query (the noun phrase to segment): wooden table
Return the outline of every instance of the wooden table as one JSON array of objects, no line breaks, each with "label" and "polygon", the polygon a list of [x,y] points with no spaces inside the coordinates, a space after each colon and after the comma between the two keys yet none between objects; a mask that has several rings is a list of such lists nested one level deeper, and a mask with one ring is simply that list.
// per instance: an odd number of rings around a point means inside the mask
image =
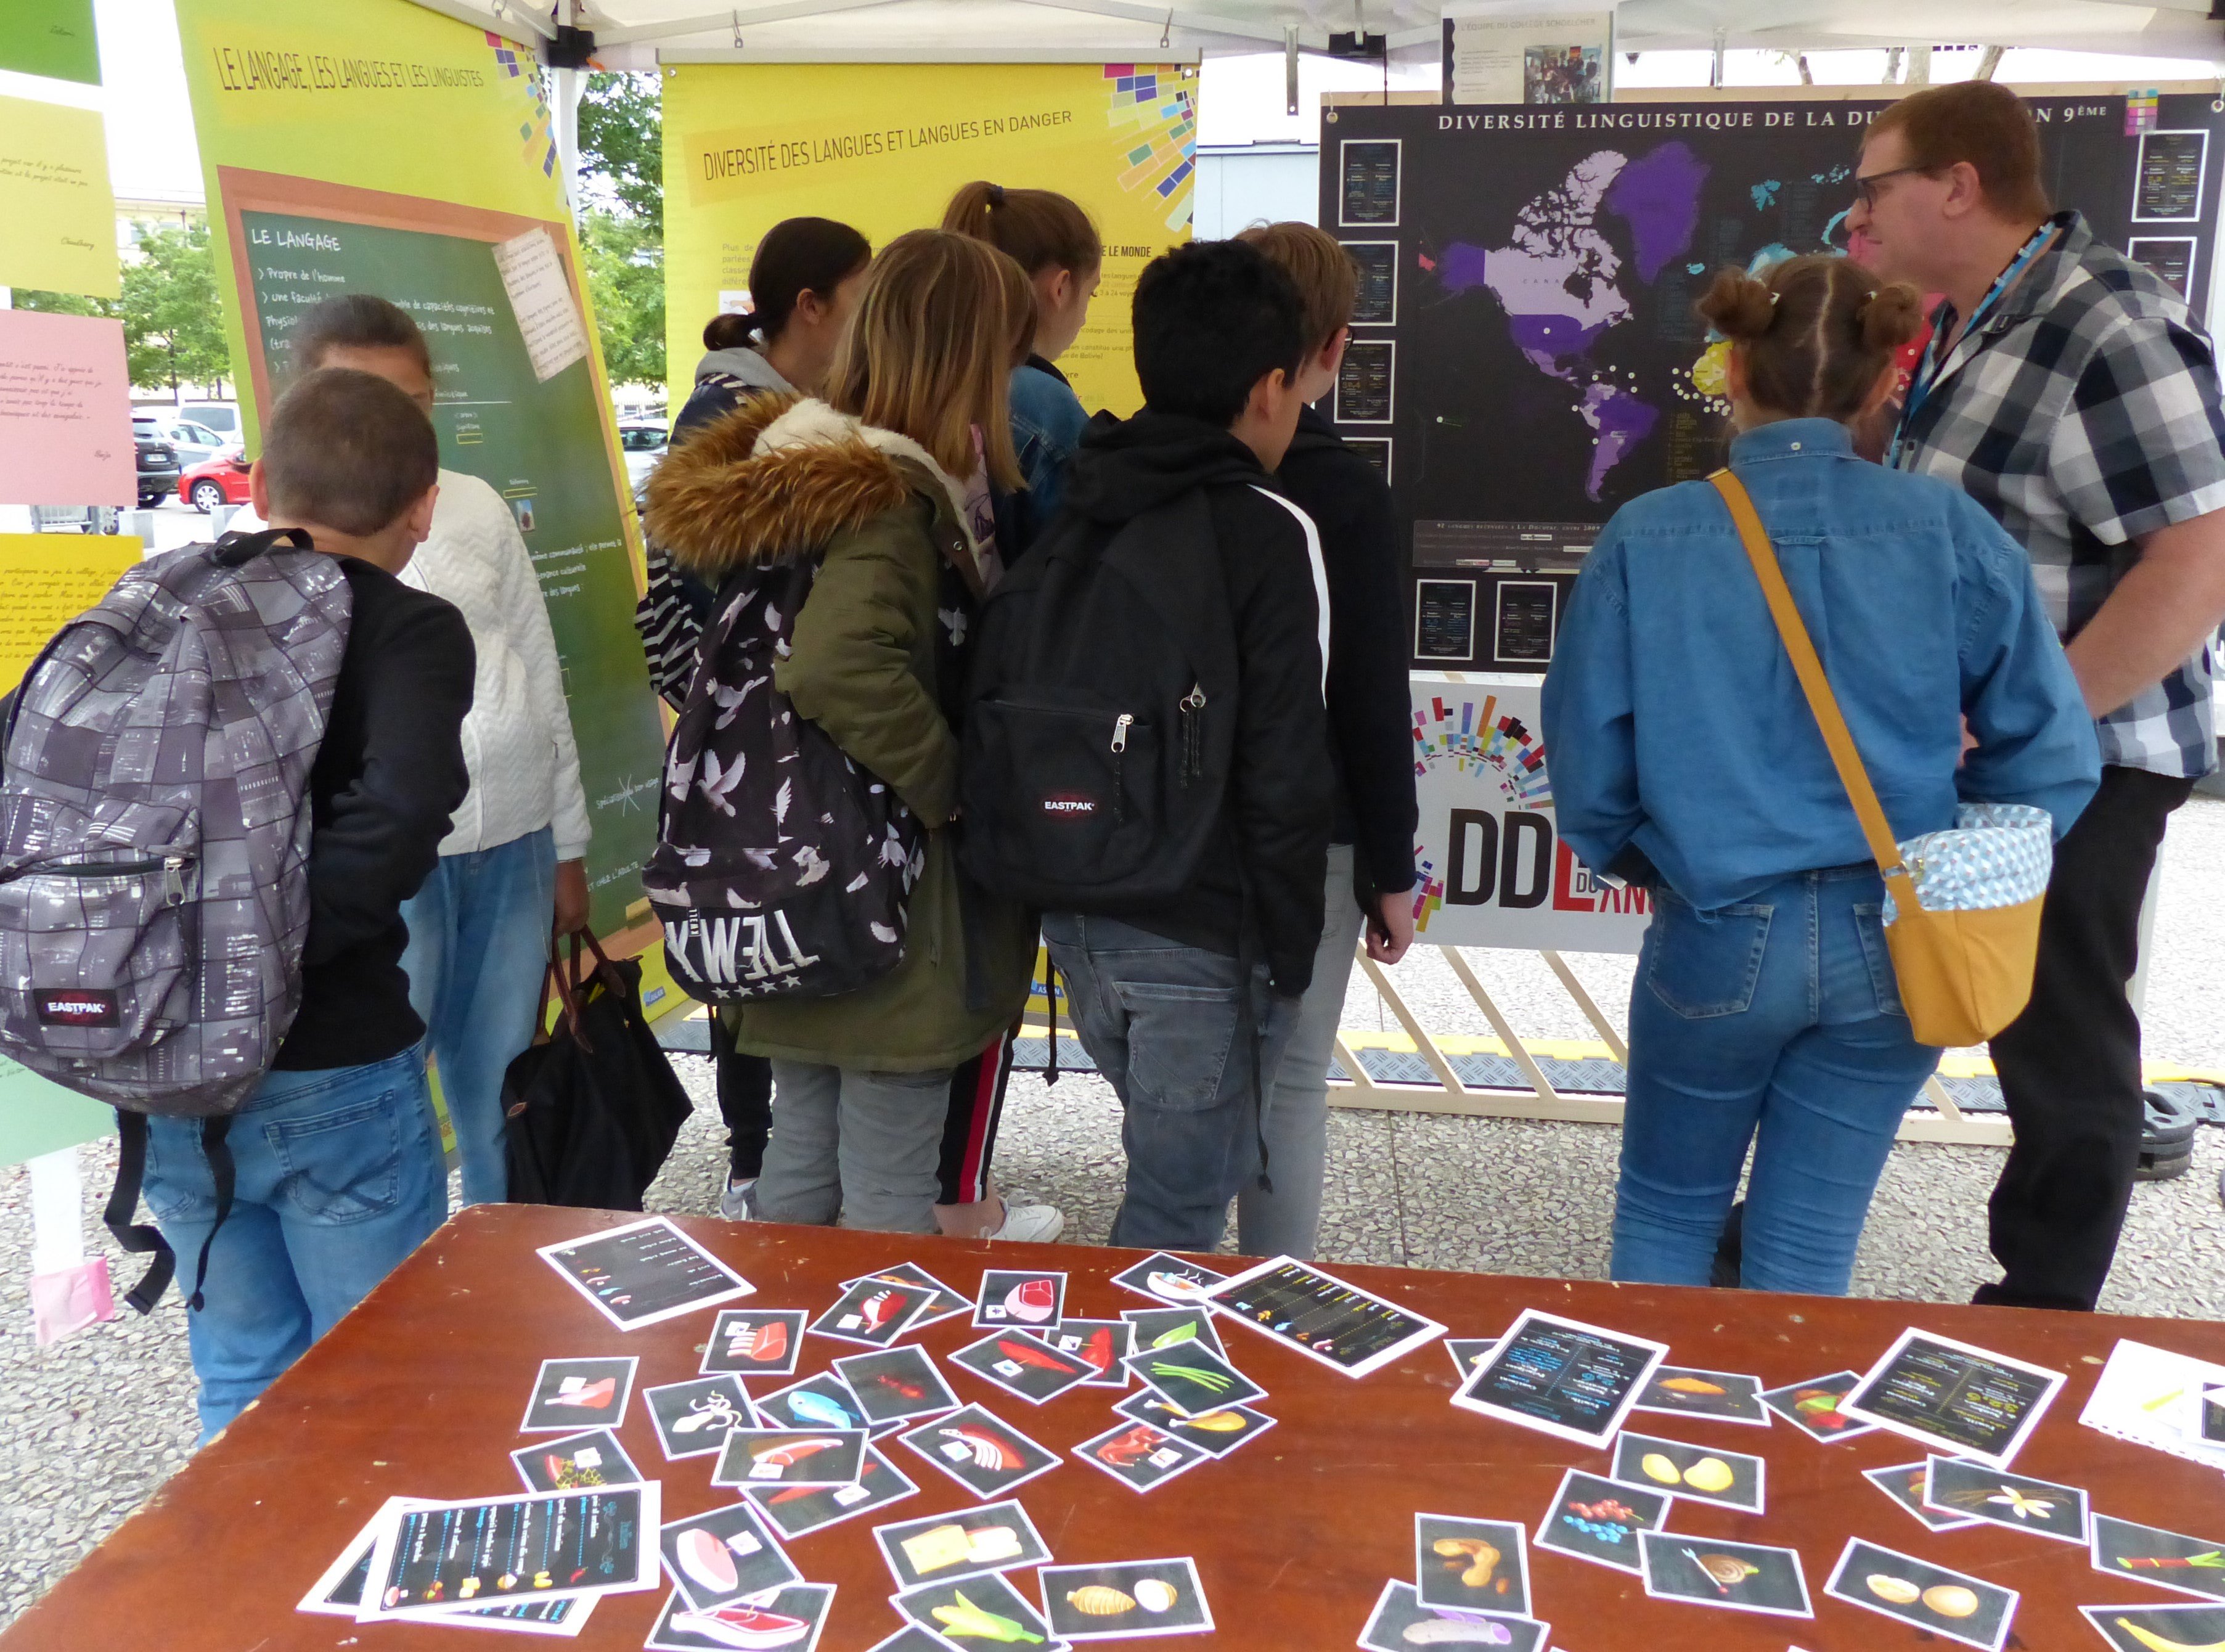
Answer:
[{"label": "wooden table", "polygon": [[[519,1489],[507,1455],[542,1359],[637,1354],[643,1363],[620,1436],[637,1463],[662,1477],[667,1520],[734,1502],[707,1482],[712,1458],[664,1464],[638,1392],[696,1375],[713,1310],[624,1334],[609,1326],[532,1251],[629,1217],[539,1207],[477,1206],[459,1216],[0,1639],[4,1652],[269,1652],[307,1648],[487,1652],[509,1642],[481,1631],[299,1615],[294,1604],[385,1498],[490,1496]],[[1257,1441],[1144,1496],[1071,1459],[1017,1492],[1062,1564],[1195,1554],[1224,1648],[1350,1648],[1387,1579],[1413,1577],[1412,1515],[1423,1510],[1512,1520],[1534,1532],[1567,1466],[1604,1471],[1607,1456],[1450,1408],[1455,1367],[1440,1343],[1355,1382],[1233,1325],[1224,1338],[1280,1425]],[[1335,1271],[1469,1336],[1494,1337],[1526,1306],[1669,1342],[1674,1363],[1759,1375],[1767,1387],[1868,1364],[1911,1323],[2068,1372],[2069,1381],[2015,1469],[2088,1488],[2097,1511],[2198,1534],[2225,1533],[2225,1483],[2215,1471],[2101,1436],[2076,1421],[2105,1357],[2120,1336],[2225,1363],[2225,1325],[1660,1288],[1359,1267]],[[1948,1649],[1948,1643],[1821,1594],[1847,1537],[1857,1534],[2022,1592],[2011,1646],[2045,1652],[2099,1645],[2075,1605],[2187,1598],[2093,1572],[2082,1549],[1990,1526],[1930,1535],[1857,1472],[1921,1457],[1921,1447],[1884,1432],[1826,1446],[1780,1423],[1765,1429],[1639,1414],[1633,1426],[1766,1456],[1767,1513],[1759,1518],[1680,1503],[1675,1530],[1798,1547],[1816,1605],[1813,1623],[1648,1599],[1636,1578],[1532,1547],[1533,1607],[1564,1652]],[[759,1287],[747,1305],[821,1309],[844,1280],[909,1257],[970,1294],[984,1266],[1068,1269],[1069,1314],[1103,1318],[1145,1303],[1109,1282],[1138,1253],[684,1220],[680,1224]],[[900,1626],[870,1527],[969,1504],[955,1484],[891,1442],[922,1495],[795,1541],[791,1557],[809,1580],[839,1585],[823,1652],[866,1649]],[[1110,1389],[1081,1388],[1034,1408],[944,1363],[953,1385],[1060,1452],[1112,1425]],[[663,1598],[662,1590],[604,1599],[575,1645],[639,1648]],[[957,1317],[917,1339],[940,1357],[979,1335]],[[799,1376],[856,1349],[808,1337]]]}]

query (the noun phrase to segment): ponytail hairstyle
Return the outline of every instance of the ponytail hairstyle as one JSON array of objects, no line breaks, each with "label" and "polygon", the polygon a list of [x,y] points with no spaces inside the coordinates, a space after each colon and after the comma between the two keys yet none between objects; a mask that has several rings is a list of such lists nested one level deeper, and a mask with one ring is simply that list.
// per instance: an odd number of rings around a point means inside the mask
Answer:
[{"label": "ponytail hairstyle", "polygon": [[1007,187],[992,182],[978,181],[961,186],[947,206],[941,228],[984,241],[1012,257],[1030,279],[1050,270],[1065,269],[1084,276],[1100,268],[1103,250],[1095,226],[1084,209],[1065,195],[1047,190]]},{"label": "ponytail hairstyle", "polygon": [[704,346],[712,351],[747,346],[754,334],[768,344],[779,338],[802,293],[809,292],[829,297],[841,283],[870,264],[873,251],[866,238],[848,225],[823,218],[801,217],[784,219],[772,226],[760,240],[751,266],[749,279],[752,310],[747,314],[715,315],[703,330]]},{"label": "ponytail hairstyle", "polygon": [[1881,284],[1853,259],[1830,255],[1809,255],[1779,262],[1758,278],[1732,266],[1721,270],[1696,308],[1731,345],[1742,361],[1749,396],[1759,407],[1778,416],[1826,418],[1843,422],[1854,417],[1899,348],[1919,334],[1924,320],[1921,295],[1907,283]]},{"label": "ponytail hairstyle", "polygon": [[1006,321],[1011,329],[1011,365],[1016,369],[1025,363],[1031,353],[1039,318],[1039,303],[1033,283],[1015,259],[999,251],[994,255],[1003,283],[1003,295]]}]

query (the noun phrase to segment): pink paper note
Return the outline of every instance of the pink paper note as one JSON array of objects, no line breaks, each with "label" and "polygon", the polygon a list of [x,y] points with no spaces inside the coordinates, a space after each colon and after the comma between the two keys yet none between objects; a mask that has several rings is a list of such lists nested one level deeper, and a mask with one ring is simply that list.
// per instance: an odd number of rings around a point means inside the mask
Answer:
[{"label": "pink paper note", "polygon": [[119,321],[0,309],[0,504],[77,506],[132,505],[136,500],[136,463],[123,326]]},{"label": "pink paper note", "polygon": [[117,1318],[106,1258],[96,1258],[76,1266],[32,1277],[29,1284],[37,1344],[46,1346],[88,1326]]}]

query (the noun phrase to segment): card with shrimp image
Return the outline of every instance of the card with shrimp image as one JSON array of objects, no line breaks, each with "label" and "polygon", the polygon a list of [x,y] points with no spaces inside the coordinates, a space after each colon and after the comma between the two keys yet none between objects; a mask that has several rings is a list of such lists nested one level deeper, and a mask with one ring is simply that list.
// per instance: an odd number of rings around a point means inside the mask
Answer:
[{"label": "card with shrimp image", "polygon": [[2225,1600],[2225,1542],[2189,1536],[2095,1514],[2093,1518],[2090,1552],[2094,1568],[2114,1577],[2128,1577],[2183,1593]]},{"label": "card with shrimp image", "polygon": [[1645,1592],[1651,1597],[1736,1611],[1811,1619],[1814,1615],[1798,1554],[1795,1550],[1670,1532],[1648,1532],[1639,1534]]},{"label": "card with shrimp image", "polygon": [[720,1311],[714,1322],[698,1369],[704,1375],[728,1373],[742,1376],[788,1376],[795,1373],[807,1315],[802,1310],[758,1310],[729,1309]]},{"label": "card with shrimp image", "polygon": [[1935,1457],[1927,1460],[1924,1504],[1939,1513],[1962,1515],[2082,1546],[2087,1541],[2088,1500],[2080,1489],[2007,1473],[1972,1460]]},{"label": "card with shrimp image", "polygon": [[1037,1576],[1051,1630],[1066,1640],[1083,1642],[1211,1632],[1214,1626],[1193,1560],[1188,1557],[1107,1564],[1047,1566]]},{"label": "card with shrimp image", "polygon": [[878,1349],[891,1346],[934,1302],[936,1293],[934,1288],[866,1278],[846,1288],[838,1300],[808,1327],[811,1333]]},{"label": "card with shrimp image", "polygon": [[1525,1528],[1512,1523],[1429,1514],[1416,1515],[1417,1592],[1421,1604],[1436,1609],[1469,1612],[1501,1612],[1526,1617],[1530,1607]]},{"label": "card with shrimp image", "polygon": [[1550,1625],[1527,1617],[1478,1614],[1432,1608],[1419,1601],[1414,1585],[1394,1579],[1386,1585],[1356,1643],[1369,1652],[1411,1652],[1417,1647],[1485,1648],[1493,1652],[1539,1652],[1545,1647]]},{"label": "card with shrimp image", "polygon": [[1005,1391],[1037,1406],[1097,1375],[1096,1367],[1077,1355],[1064,1354],[1036,1337],[1020,1330],[995,1331],[949,1356],[950,1361]]},{"label": "card with shrimp image", "polygon": [[1146,1350],[1131,1356],[1125,1363],[1144,1384],[1185,1414],[1194,1416],[1264,1398],[1267,1391],[1234,1369],[1227,1361],[1200,1345],[1186,1344],[1166,1350]]},{"label": "card with shrimp image", "polygon": [[1027,1329],[1055,1326],[1062,1315],[1068,1276],[1064,1273],[998,1270],[984,1270],[972,1320],[979,1330],[1013,1326]]},{"label": "card with shrimp image", "polygon": [[856,1483],[861,1472],[867,1437],[865,1430],[813,1432],[781,1429],[737,1428],[727,1433],[720,1458],[711,1476],[711,1484],[722,1486],[780,1485],[841,1486]]},{"label": "card with shrimp image", "polygon": [[1908,1623],[1928,1633],[1992,1652],[2000,1652],[2007,1638],[2019,1598],[2015,1592],[1859,1539],[1850,1539],[1825,1587],[1825,1594],[1859,1607]]},{"label": "card with shrimp image", "polygon": [[2145,1603],[2120,1606],[2082,1606],[2078,1608],[2095,1631],[2116,1652],[2215,1652],[2225,1646],[2225,1607],[2203,1604],[2159,1605]]},{"label": "card with shrimp image", "polygon": [[970,1405],[946,1417],[935,1419],[898,1437],[905,1446],[982,1500],[1002,1497],[1013,1488],[1056,1467],[1060,1458],[978,1405]]},{"label": "card with shrimp image", "polygon": [[959,1402],[946,1383],[930,1356],[914,1345],[848,1357],[834,1360],[833,1367],[855,1397],[868,1425],[876,1429],[957,1408]]},{"label": "card with shrimp image", "polygon": [[729,1429],[754,1427],[757,1419],[745,1393],[736,1377],[724,1374],[645,1389],[643,1396],[665,1458],[675,1461],[719,1453]]},{"label": "card with shrimp image", "polygon": [[1074,1447],[1072,1453],[1081,1462],[1107,1473],[1138,1492],[1149,1491],[1210,1458],[1206,1452],[1152,1424],[1129,1420]]}]

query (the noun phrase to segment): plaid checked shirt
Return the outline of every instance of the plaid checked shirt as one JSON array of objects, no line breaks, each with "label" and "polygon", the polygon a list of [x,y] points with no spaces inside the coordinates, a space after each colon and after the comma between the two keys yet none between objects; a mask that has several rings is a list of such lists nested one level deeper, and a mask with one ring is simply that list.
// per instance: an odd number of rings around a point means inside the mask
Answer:
[{"label": "plaid checked shirt", "polygon": [[[1898,463],[1962,488],[2026,549],[2049,614],[2066,641],[2089,620],[2139,555],[2136,540],[2161,528],[2225,507],[2225,416],[2212,343],[2182,299],[2151,271],[2096,241],[2077,213],[2062,213],[2060,238],[1945,359],[1930,391],[1905,424]],[[2217,651],[2212,638],[2172,672],[2097,724],[2103,762],[2172,776],[2202,776],[2216,765],[2212,685]],[[1951,327],[1952,309],[1943,306],[1934,325]]]}]

